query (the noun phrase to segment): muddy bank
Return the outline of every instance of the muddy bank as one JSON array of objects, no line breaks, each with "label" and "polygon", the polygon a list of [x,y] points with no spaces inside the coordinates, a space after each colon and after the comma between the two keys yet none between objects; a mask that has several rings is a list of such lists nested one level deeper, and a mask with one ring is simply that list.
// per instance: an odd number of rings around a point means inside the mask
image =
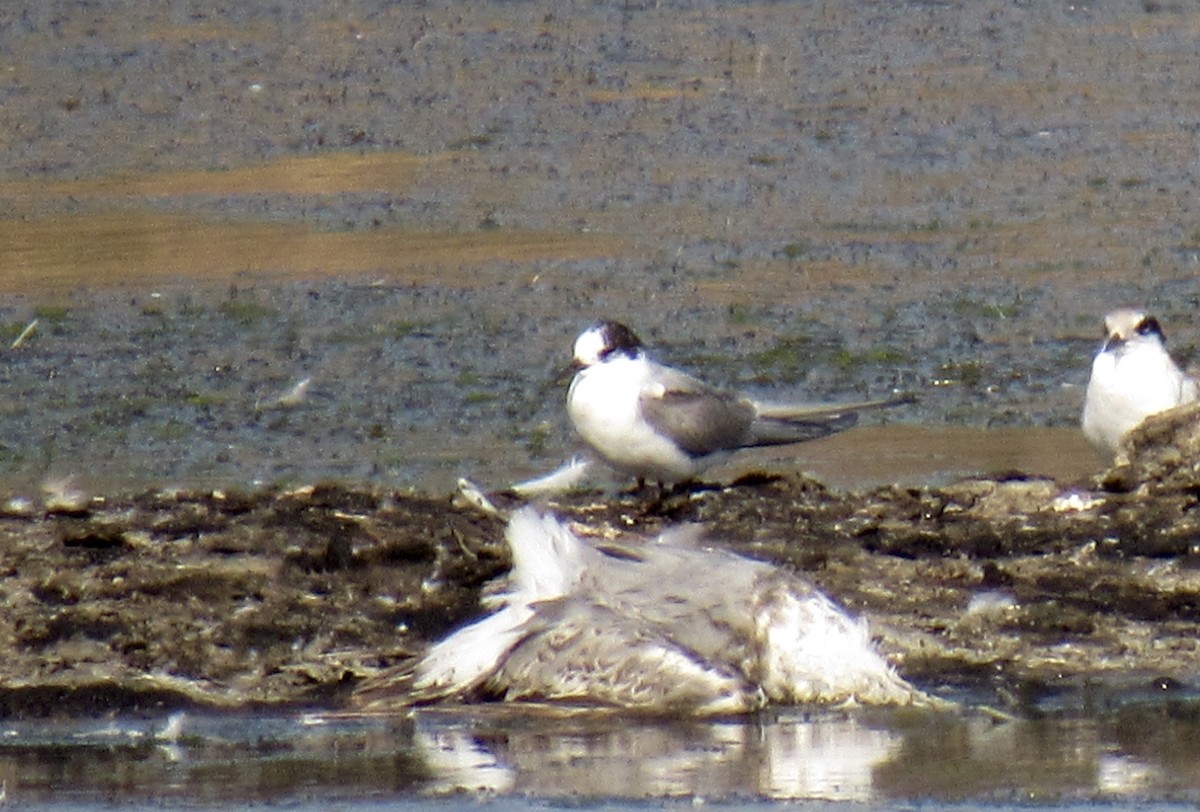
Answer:
[{"label": "muddy bank", "polygon": [[[17,499],[6,503],[1,520],[4,617],[0,621],[0,713],[6,717],[193,706],[236,708],[271,706],[341,708],[357,681],[418,653],[427,643],[476,613],[480,587],[508,567],[501,520],[445,498],[322,485],[285,491],[159,491],[121,498],[59,492],[38,503]],[[1198,408],[1151,422],[1124,458],[1095,480],[1072,485],[1023,475],[969,479],[939,488],[884,487],[860,492],[839,492],[803,476],[748,476],[726,487],[703,487],[673,497],[651,514],[637,498],[575,494],[550,504],[590,533],[651,533],[674,521],[699,521],[710,527],[714,542],[806,572],[840,601],[870,618],[885,650],[906,677],[934,693],[979,699],[1027,713],[1062,692],[1078,697],[1100,688],[1182,690],[1195,685],[1200,609],[1197,492],[1200,488]]]}]

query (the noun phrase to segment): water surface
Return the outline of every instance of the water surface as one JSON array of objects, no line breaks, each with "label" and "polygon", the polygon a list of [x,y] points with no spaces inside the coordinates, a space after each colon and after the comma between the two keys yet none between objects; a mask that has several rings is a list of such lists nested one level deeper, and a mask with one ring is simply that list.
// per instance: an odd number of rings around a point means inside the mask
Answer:
[{"label": "water surface", "polygon": [[487,800],[504,808],[504,799],[596,808],[638,808],[648,799],[694,798],[723,807],[749,800],[864,804],[871,806],[917,803],[934,808],[990,808],[1010,804],[1122,806],[1157,799],[1194,803],[1200,795],[1198,717],[1194,698],[1180,698],[1164,705],[1122,702],[1103,713],[1053,712],[1043,718],[999,723],[985,716],[884,711],[777,711],[741,721],[661,721],[589,715],[554,718],[541,713],[424,711],[407,718],[323,719],[313,716],[185,716],[168,735],[166,719],[112,719],[88,723],[6,724],[0,730],[0,773],[11,803],[54,807],[71,801],[88,810],[116,798],[134,806],[260,804],[273,809],[336,802],[337,808],[366,809],[380,803],[402,807],[437,799],[450,807]]}]

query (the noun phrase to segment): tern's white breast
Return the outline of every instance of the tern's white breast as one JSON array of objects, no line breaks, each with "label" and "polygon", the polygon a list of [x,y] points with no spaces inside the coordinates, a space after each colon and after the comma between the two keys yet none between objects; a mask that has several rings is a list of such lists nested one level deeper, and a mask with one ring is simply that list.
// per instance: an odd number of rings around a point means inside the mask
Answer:
[{"label": "tern's white breast", "polygon": [[1094,444],[1114,451],[1121,438],[1147,417],[1195,399],[1195,386],[1175,364],[1159,343],[1146,343],[1125,347],[1123,351],[1105,351],[1098,354],[1094,361],[1086,396],[1082,423],[1085,434]]},{"label": "tern's white breast", "polygon": [[586,368],[576,375],[568,394],[568,413],[580,437],[614,468],[636,476],[674,482],[692,477],[697,469],[696,462],[646,421],[639,406],[642,393],[652,385],[652,366],[644,357],[630,358],[621,356]]}]

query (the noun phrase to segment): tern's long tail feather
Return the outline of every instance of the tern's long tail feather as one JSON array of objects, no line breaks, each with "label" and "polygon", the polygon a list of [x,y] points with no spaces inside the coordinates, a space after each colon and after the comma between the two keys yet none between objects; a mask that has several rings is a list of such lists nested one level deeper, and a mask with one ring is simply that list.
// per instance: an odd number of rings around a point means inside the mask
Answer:
[{"label": "tern's long tail feather", "polygon": [[833,403],[789,403],[755,402],[759,419],[769,419],[789,421],[818,420],[822,418],[837,418],[846,414],[912,404],[916,402],[916,397],[910,393],[902,393],[885,398],[853,402]]},{"label": "tern's long tail feather", "polygon": [[750,445],[778,445],[818,439],[848,429],[857,423],[859,412],[913,403],[916,399],[910,395],[899,395],[892,398],[832,404],[769,403],[755,403],[756,417],[750,427]]}]

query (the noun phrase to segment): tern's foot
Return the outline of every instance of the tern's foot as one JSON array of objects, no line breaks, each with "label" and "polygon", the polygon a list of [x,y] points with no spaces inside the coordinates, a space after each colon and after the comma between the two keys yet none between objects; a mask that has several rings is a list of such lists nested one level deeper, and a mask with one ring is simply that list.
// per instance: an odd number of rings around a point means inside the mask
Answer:
[{"label": "tern's foot", "polygon": [[641,516],[646,517],[664,516],[671,514],[691,500],[692,496],[699,492],[720,489],[719,485],[697,481],[689,481],[668,485],[661,482],[646,482],[640,479],[637,486],[622,492]]}]

